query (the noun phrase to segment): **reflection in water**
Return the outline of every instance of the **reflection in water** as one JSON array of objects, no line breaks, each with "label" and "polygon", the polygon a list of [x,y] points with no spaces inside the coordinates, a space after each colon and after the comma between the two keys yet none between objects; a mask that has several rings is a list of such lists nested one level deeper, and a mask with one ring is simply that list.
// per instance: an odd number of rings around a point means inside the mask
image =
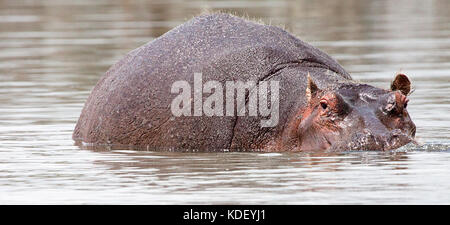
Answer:
[{"label": "reflection in water", "polygon": [[[446,193],[450,187],[449,183],[441,179],[448,174],[450,154],[441,152],[360,152],[309,154],[297,153],[189,153],[155,152],[120,150],[96,152],[84,150],[67,150],[62,153],[35,156],[22,166],[13,159],[6,163],[2,161],[1,171],[9,174],[10,185],[0,187],[1,193],[8,190],[8,195],[2,196],[3,201],[11,203],[35,202],[86,203],[113,203],[122,204],[128,202],[140,204],[164,204],[189,203],[193,204],[216,203],[282,204],[339,203],[359,204],[368,202],[377,204],[418,202],[437,203],[444,203],[450,200]],[[20,187],[13,184],[20,183]]]},{"label": "reflection in water", "polygon": [[[65,1],[61,0],[29,1],[0,0],[0,203],[58,203],[62,204],[97,203],[139,204],[224,203],[303,204],[352,203],[382,204],[391,203],[449,203],[449,181],[450,111],[450,28],[449,1],[372,1],[364,0],[320,1],[153,1],[149,2],[109,1]],[[327,52],[338,60],[356,79],[378,87],[387,88],[396,71],[403,70],[412,80],[415,91],[410,97],[409,112],[417,126],[417,136],[423,147],[408,146],[394,152],[294,153],[185,153],[118,150],[104,151],[83,150],[73,144],[71,134],[89,92],[103,73],[115,62],[129,51],[155,38],[204,10],[225,10],[285,27],[294,34]]]}]

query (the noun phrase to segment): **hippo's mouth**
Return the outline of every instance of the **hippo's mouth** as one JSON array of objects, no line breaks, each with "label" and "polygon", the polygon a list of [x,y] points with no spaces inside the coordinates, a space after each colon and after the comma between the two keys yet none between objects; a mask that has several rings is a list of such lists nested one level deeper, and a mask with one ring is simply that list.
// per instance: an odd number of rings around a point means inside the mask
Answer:
[{"label": "hippo's mouth", "polygon": [[331,150],[378,150],[387,151],[391,150],[396,149],[409,143],[417,143],[414,138],[401,132],[400,130],[396,129],[387,134],[381,135],[375,135],[367,130],[363,130],[363,132],[352,134],[350,140],[342,140],[334,143],[330,149]]}]

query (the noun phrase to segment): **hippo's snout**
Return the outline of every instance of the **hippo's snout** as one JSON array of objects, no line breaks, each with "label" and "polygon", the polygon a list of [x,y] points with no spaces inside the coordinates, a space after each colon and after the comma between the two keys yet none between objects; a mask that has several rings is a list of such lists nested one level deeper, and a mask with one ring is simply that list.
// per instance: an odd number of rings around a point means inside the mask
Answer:
[{"label": "hippo's snout", "polygon": [[399,129],[395,129],[391,131],[384,134],[374,134],[366,129],[361,133],[357,133],[353,135],[350,142],[346,142],[347,144],[347,149],[352,150],[382,150],[386,151],[396,149],[411,142],[415,142],[413,136],[404,133]]},{"label": "hippo's snout", "polygon": [[384,143],[383,148],[384,146],[383,150],[390,150],[398,148],[411,142],[414,141],[413,137],[407,134],[402,133],[401,130],[397,129],[396,129],[392,131],[390,135],[388,135],[387,139]]}]

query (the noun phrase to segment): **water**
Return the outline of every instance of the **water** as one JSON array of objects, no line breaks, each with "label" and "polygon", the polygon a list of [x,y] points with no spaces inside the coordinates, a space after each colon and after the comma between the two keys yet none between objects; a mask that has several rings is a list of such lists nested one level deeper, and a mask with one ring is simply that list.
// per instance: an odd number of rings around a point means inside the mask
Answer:
[{"label": "water", "polygon": [[[2,0],[0,7],[0,204],[279,204],[448,204],[450,200],[450,40],[450,2],[445,0],[429,1],[363,1],[357,0],[327,1],[195,1],[184,2],[168,0],[147,2],[109,1],[26,1]],[[228,10],[273,24],[284,24],[286,29],[335,57],[352,75],[354,79],[387,89],[396,72],[402,70],[411,78],[415,91],[410,97],[409,112],[417,127],[417,139],[423,146],[408,146],[392,152],[297,153],[207,153],[140,152],[127,150],[99,151],[81,149],[73,144],[71,134],[86,99],[99,77],[115,62],[129,51],[155,38],[204,10]]]}]

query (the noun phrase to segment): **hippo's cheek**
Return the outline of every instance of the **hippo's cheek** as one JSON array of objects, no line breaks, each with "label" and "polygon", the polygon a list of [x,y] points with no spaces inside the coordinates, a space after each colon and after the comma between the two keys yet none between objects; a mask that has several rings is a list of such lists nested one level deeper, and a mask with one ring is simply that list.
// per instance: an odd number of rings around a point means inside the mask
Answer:
[{"label": "hippo's cheek", "polygon": [[317,148],[321,150],[328,150],[332,148],[335,144],[340,142],[341,137],[341,133],[340,132],[328,129],[321,129],[320,131],[320,135],[317,135],[321,138],[317,138],[316,141]]},{"label": "hippo's cheek", "polygon": [[332,145],[332,142],[322,133],[308,133],[303,139],[301,145],[301,149],[304,151],[316,151],[325,150],[329,149]]},{"label": "hippo's cheek", "polygon": [[327,148],[331,147],[331,146],[340,141],[340,134],[338,132],[330,131],[325,131],[324,135],[325,143],[326,141]]}]

